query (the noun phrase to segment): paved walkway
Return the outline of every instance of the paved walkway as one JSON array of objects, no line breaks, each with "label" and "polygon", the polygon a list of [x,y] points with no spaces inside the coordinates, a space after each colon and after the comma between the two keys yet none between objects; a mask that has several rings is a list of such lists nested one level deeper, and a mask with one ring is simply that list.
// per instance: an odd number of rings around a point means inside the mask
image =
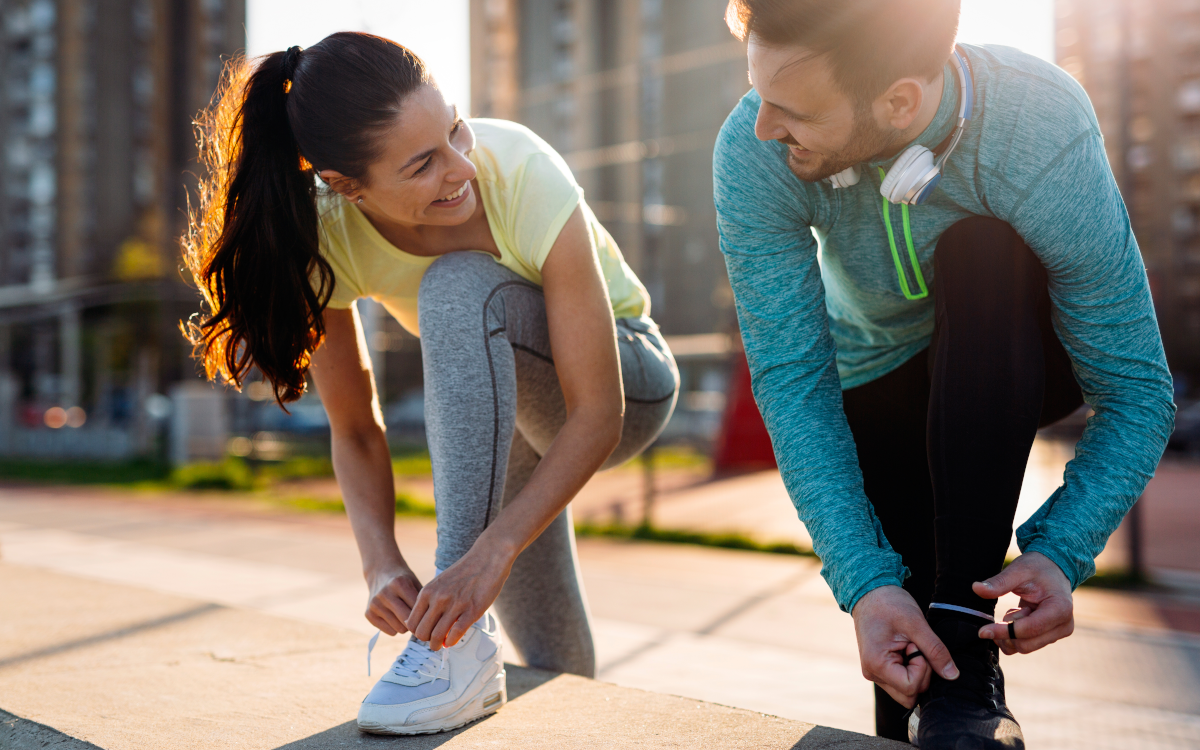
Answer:
[{"label": "paved walkway", "polygon": [[[763,542],[787,541],[811,549],[811,539],[798,519],[778,472],[765,471],[712,480],[703,468],[665,470],[658,472],[658,492],[653,514],[654,524],[664,528],[719,532],[737,531]],[[1168,459],[1162,463],[1144,495],[1143,534],[1146,564],[1173,581],[1190,579],[1193,587],[1200,588],[1200,516],[1200,463]],[[577,521],[640,523],[643,513],[643,480],[639,467],[633,466],[597,475],[573,502]],[[1073,443],[1038,439],[1033,446],[1017,510],[1015,526],[1027,519],[1061,485],[1064,467],[1074,454]],[[1129,531],[1124,525],[1112,538],[1097,562],[1100,570],[1124,570],[1128,563]],[[1014,540],[1009,551],[1014,556],[1020,553]],[[417,489],[431,493],[431,485]]]},{"label": "paved walkway", "polygon": [[[143,667],[152,678],[131,694],[103,687],[113,698],[93,708],[96,726],[119,726],[121,702],[135,699],[149,722],[158,706],[178,705],[188,694],[180,672],[145,648],[146,639],[169,638],[174,617],[214,622],[203,647],[194,642],[181,665],[239,664],[258,692],[227,707],[248,731],[276,731],[309,709],[288,699],[293,686],[320,681],[332,698],[315,712],[329,727],[344,724],[372,681],[363,674],[366,635],[372,631],[360,615],[365,601],[359,563],[345,517],[286,513],[216,498],[152,498],[76,489],[6,489],[0,492],[0,555],[5,571],[0,602],[0,707],[36,721],[49,705],[91,706],[71,699],[83,690],[96,694],[99,668],[117,663]],[[871,689],[859,676],[851,619],[837,610],[813,560],[681,546],[584,539],[578,545],[595,622],[601,680],[854,731],[871,731]],[[1177,595],[1144,596],[1084,589],[1077,595],[1077,632],[1072,638],[1034,655],[1005,659],[1010,699],[1033,748],[1148,749],[1200,748],[1200,626],[1200,598]],[[431,521],[402,518],[397,525],[401,546],[421,576],[430,575],[435,530]],[[240,634],[249,615],[270,616],[278,631],[274,651],[243,660]],[[165,628],[148,627],[136,637],[112,639],[101,652],[58,652],[58,645],[161,620]],[[53,579],[97,581],[88,600],[56,594]],[[336,647],[314,651],[305,645],[308,625],[336,629]],[[381,669],[402,648],[403,639],[382,639],[374,664]],[[138,604],[139,591],[178,599],[172,606]],[[6,662],[6,656],[42,652],[49,661]],[[211,717],[213,733],[233,732]],[[33,612],[42,613],[38,628],[27,627]],[[13,612],[14,601],[26,601],[24,610]],[[24,586],[21,598],[6,594]]]},{"label": "paved walkway", "polygon": [[317,623],[273,617],[250,608],[234,607],[0,562],[0,586],[5,592],[9,629],[0,643],[0,698],[14,713],[0,712],[0,746],[8,750],[155,750],[167,748],[315,750],[367,746],[423,750],[445,746],[463,748],[726,748],[796,750],[899,750],[902,745],[749,711],[512,666],[508,668],[509,705],[497,714],[455,732],[406,738],[361,736],[353,721],[358,701],[372,682],[361,668],[362,637],[352,631]]}]

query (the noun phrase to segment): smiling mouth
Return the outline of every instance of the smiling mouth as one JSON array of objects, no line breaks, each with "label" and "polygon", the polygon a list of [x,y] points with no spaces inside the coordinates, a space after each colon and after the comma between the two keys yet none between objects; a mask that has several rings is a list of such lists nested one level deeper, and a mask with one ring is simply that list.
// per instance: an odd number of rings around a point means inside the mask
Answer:
[{"label": "smiling mouth", "polygon": [[462,187],[456,191],[440,199],[433,201],[435,203],[445,203],[453,201],[457,199],[463,195],[467,189],[469,183],[464,183]]}]

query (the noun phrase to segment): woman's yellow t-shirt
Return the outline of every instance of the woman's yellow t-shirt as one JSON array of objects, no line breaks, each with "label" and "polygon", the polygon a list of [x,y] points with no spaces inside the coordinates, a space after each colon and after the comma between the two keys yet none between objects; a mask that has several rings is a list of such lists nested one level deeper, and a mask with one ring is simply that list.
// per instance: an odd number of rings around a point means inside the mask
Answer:
[{"label": "woman's yellow t-shirt", "polygon": [[[565,223],[577,207],[581,207],[604,276],[615,317],[636,317],[650,313],[649,295],[624,259],[617,245],[583,200],[583,191],[560,155],[529,129],[517,123],[491,119],[473,119],[468,122],[476,134],[476,148],[469,157],[477,169],[477,182],[492,234],[501,256],[495,261],[539,286],[542,282],[540,269]],[[321,252],[334,270],[335,286],[328,307],[347,310],[357,298],[369,297],[379,302],[409,331],[418,336],[417,291],[424,272],[437,258],[407,254],[386,240],[354,204],[331,192],[319,197]]]}]

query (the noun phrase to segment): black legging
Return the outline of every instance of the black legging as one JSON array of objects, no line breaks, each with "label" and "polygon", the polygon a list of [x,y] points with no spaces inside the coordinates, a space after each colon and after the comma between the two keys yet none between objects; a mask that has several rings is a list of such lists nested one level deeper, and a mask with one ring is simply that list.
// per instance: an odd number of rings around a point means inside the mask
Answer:
[{"label": "black legging", "polygon": [[[1009,225],[996,219],[974,217],[958,222],[942,235],[935,250],[936,322],[931,346],[886,376],[843,393],[844,410],[855,441],[866,492],[889,540],[913,574],[904,585],[923,609],[932,601],[993,613],[995,602],[975,596],[970,585],[996,574],[1003,565],[1028,456],[1037,429],[1067,416],[1084,402],[1066,353],[1051,326],[1047,275],[1039,260]],[[876,687],[877,733],[906,741],[902,707]]]}]

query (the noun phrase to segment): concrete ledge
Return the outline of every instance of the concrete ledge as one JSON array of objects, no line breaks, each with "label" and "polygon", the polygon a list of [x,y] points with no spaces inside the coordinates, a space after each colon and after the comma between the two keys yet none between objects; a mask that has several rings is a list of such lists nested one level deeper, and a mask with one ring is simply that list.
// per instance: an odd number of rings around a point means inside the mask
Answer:
[{"label": "concrete ledge", "polygon": [[7,750],[103,750],[92,744],[76,739],[38,723],[23,719],[0,709],[0,748]]},{"label": "concrete ledge", "polygon": [[510,702],[500,712],[455,732],[406,738],[377,737],[360,734],[352,721],[283,746],[278,750],[300,750],[373,745],[418,750],[447,747],[612,749],[616,748],[706,748],[804,750],[882,750],[909,746],[881,739],[704,702],[621,687],[569,675],[563,675],[507,665]]},{"label": "concrete ledge", "polygon": [[[4,591],[4,613],[0,620],[0,705],[10,713],[0,712],[0,746],[6,749],[121,750],[176,748],[290,750],[377,746],[401,748],[765,748],[817,750],[901,749],[906,745],[738,709],[513,666],[509,667],[510,702],[501,712],[453,733],[406,738],[360,735],[353,721],[359,702],[376,679],[365,676],[365,639],[358,633],[135,588],[87,580],[0,562],[0,591]],[[401,638],[380,647],[375,666],[386,664],[402,646]]]}]

